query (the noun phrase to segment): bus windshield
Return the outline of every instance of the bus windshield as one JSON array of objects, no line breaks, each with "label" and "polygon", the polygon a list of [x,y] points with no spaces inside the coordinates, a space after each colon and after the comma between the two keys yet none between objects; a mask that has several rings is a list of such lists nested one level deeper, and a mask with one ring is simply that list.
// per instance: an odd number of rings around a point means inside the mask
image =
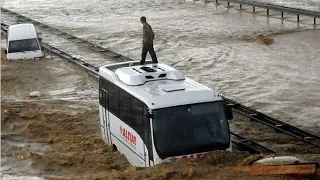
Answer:
[{"label": "bus windshield", "polygon": [[9,44],[8,53],[24,52],[29,51],[33,51],[40,50],[40,48],[38,42],[36,38],[32,38],[34,39],[29,39],[19,40],[9,41]]},{"label": "bus windshield", "polygon": [[226,150],[230,145],[230,135],[228,123],[225,114],[225,107],[223,101],[218,101],[216,102],[203,103],[197,104],[185,105],[154,110],[153,128],[155,147],[160,158],[163,159],[167,157],[203,152],[217,150]]}]

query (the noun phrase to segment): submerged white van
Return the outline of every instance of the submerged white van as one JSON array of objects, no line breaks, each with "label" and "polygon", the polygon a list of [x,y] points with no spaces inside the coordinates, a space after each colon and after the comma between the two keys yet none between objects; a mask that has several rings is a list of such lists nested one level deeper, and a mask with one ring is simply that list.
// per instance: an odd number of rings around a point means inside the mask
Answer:
[{"label": "submerged white van", "polygon": [[7,59],[31,59],[38,58],[44,56],[43,52],[42,52],[37,33],[35,28],[33,24],[32,24],[26,23],[28,24],[18,24],[9,26],[7,36]]}]

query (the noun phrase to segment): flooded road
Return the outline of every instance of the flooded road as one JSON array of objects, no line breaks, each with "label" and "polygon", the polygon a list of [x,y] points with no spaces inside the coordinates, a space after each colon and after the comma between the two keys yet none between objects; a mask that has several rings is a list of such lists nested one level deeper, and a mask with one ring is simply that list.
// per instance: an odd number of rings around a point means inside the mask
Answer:
[{"label": "flooded road", "polygon": [[[297,24],[295,15],[285,14],[285,20],[281,21],[279,13],[273,12],[269,18],[265,16],[266,12],[262,9],[257,9],[257,14],[252,14],[251,7],[242,12],[235,8],[226,8],[225,4],[217,6],[212,3],[208,3],[178,0],[154,0],[148,1],[138,0],[134,1],[124,0],[118,1],[96,0],[89,1],[57,0],[2,0],[1,6],[95,43],[136,60],[140,60],[141,46],[141,29],[140,18],[143,14],[152,26],[156,36],[154,44],[159,61],[169,64],[182,71],[188,76],[222,93],[226,96],[254,108],[271,116],[314,133],[320,136],[320,25],[313,26],[313,18],[301,16],[301,22]],[[50,80],[42,81],[35,79],[30,79],[28,72],[23,80],[24,85],[19,85],[20,81],[11,81],[19,78],[5,79],[2,72],[2,82],[12,82],[13,89],[2,92],[2,100],[19,101],[25,98],[27,92],[41,89],[43,94],[41,104],[49,104],[52,109],[47,111],[42,107],[36,107],[38,113],[43,112],[43,115],[33,117],[33,111],[24,110],[28,105],[28,101],[7,112],[9,123],[2,127],[2,157],[11,156],[1,162],[6,169],[1,170],[7,174],[3,178],[11,179],[11,168],[21,174],[37,174],[44,160],[48,164],[59,164],[53,167],[49,165],[42,169],[49,174],[56,170],[63,174],[54,174],[61,178],[70,172],[79,173],[74,167],[81,167],[84,172],[86,167],[81,158],[93,157],[87,161],[93,162],[95,154],[103,154],[95,158],[99,160],[97,167],[92,167],[92,172],[98,171],[105,172],[104,165],[113,159],[104,158],[103,153],[107,150],[96,129],[98,125],[97,98],[97,86],[88,77],[79,77],[79,72],[59,61],[57,69],[53,66],[58,64],[49,60],[45,63],[29,63],[28,67],[34,72],[38,71],[36,65],[44,69]],[[36,142],[18,139],[25,135],[21,129],[26,122],[31,123],[36,122],[40,131],[42,127],[47,131],[57,138],[48,137],[41,142]],[[320,0],[260,0],[265,2],[306,9],[320,11]],[[68,149],[63,142],[79,141],[85,139],[82,146],[77,147],[71,146],[71,152],[87,152],[78,157],[73,154],[50,154],[51,150],[46,144],[54,143],[64,148]],[[91,142],[92,136],[87,134],[82,137],[75,136],[86,123],[91,123],[90,131],[94,136],[97,145]],[[259,40],[254,40],[261,35],[270,37],[275,41],[270,45],[266,45]],[[46,42],[63,47],[63,42],[59,39],[43,39]],[[92,56],[92,62],[101,65],[109,62],[100,57]],[[79,115],[75,118],[70,117],[70,112],[78,110],[88,112]],[[66,131],[63,126],[56,130],[57,124],[51,123],[56,121],[60,123],[70,123],[65,125],[70,131]],[[18,161],[20,156],[37,159],[36,164],[32,161]],[[123,159],[119,164],[119,171],[123,171],[128,166]],[[25,68],[25,63],[17,62],[21,67],[13,70],[18,71]],[[31,84],[37,80],[36,89],[32,89]],[[92,145],[101,152],[92,152]],[[22,177],[20,179],[38,179],[35,177]],[[13,120],[16,116],[20,118],[17,124]],[[83,52],[77,54],[86,54],[85,49],[78,49]],[[41,158],[31,155],[36,152]],[[30,132],[30,127],[26,126],[26,130]],[[21,141],[27,141],[28,143],[16,143]],[[2,68],[8,68],[3,63]],[[72,159],[68,163],[65,159]],[[21,109],[18,113],[15,109]],[[117,177],[115,172],[113,178]],[[42,153],[50,156],[46,157]],[[115,155],[111,154],[109,158]],[[24,166],[29,168],[20,168]]]},{"label": "flooded road", "polygon": [[[250,106],[258,110],[319,135],[320,101],[320,43],[320,31],[319,25],[313,27],[313,18],[307,17],[301,17],[302,21],[297,24],[295,15],[285,14],[285,20],[281,21],[279,13],[271,12],[272,16],[267,18],[263,9],[257,10],[259,12],[253,15],[249,7],[244,13],[234,8],[229,9],[224,5],[217,6],[213,3],[209,3],[186,1],[165,1],[157,0],[145,1],[141,0],[137,1],[105,1],[99,0],[75,2],[71,0],[67,1],[56,0],[50,1],[39,0],[26,2],[19,0],[10,1],[4,0],[2,6],[63,30],[137,60],[140,59],[141,43],[141,25],[139,21],[140,16],[144,14],[156,33],[155,44],[156,52],[160,61],[170,64],[182,71],[188,76],[221,92],[228,97]],[[267,1],[263,2],[276,3],[306,9],[319,10],[320,2],[315,0],[311,1]],[[274,39],[274,43],[268,46],[258,42],[248,41],[258,35],[268,35]],[[104,64],[104,60],[100,58],[100,64]]]},{"label": "flooded road", "polygon": [[[2,96],[1,107],[1,179],[7,180],[80,179],[88,180],[97,179],[126,179],[130,180],[151,179],[240,179],[256,180],[255,176],[234,171],[229,168],[236,165],[250,165],[248,159],[257,158],[257,155],[251,155],[246,152],[221,152],[209,153],[201,159],[195,158],[184,159],[175,163],[164,163],[148,168],[137,168],[129,164],[125,157],[118,152],[114,152],[111,147],[105,144],[101,137],[98,110],[98,82],[87,74],[66,61],[55,57],[47,59],[27,60],[2,60],[1,73],[1,92]],[[249,132],[256,139],[264,141],[264,143],[273,142],[272,136],[277,141],[282,142],[278,148],[287,155],[299,153],[303,159],[309,162],[320,162],[320,157],[316,154],[318,149],[303,145],[290,136],[281,136],[281,138],[276,134],[270,135],[271,131],[263,131],[258,128],[260,124],[254,125],[255,130],[243,125],[240,119],[231,122],[236,122],[237,132]],[[270,176],[259,176],[259,179],[295,179],[288,177],[277,176],[277,178]],[[29,97],[28,93],[35,90],[41,91],[41,97]],[[268,137],[265,141],[258,136]],[[263,126],[263,130],[267,128]]]}]

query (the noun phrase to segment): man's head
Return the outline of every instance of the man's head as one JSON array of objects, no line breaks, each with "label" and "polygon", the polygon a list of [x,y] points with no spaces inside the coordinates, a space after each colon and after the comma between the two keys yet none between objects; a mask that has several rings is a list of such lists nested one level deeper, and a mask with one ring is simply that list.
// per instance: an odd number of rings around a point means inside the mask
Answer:
[{"label": "man's head", "polygon": [[140,20],[142,24],[146,23],[146,17],[142,16],[140,19]]}]

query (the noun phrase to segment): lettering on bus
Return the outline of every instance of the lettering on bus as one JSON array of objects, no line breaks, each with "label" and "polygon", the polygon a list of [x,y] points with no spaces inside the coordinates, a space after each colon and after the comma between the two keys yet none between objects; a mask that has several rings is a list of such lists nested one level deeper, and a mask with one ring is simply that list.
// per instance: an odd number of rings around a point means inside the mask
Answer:
[{"label": "lettering on bus", "polygon": [[180,159],[194,158],[198,158],[196,159],[201,158],[202,158],[206,156],[206,153],[201,153],[199,154],[187,155],[180,157],[175,157],[175,156],[170,158],[169,160],[172,162],[174,162]]},{"label": "lettering on bus", "polygon": [[121,126],[120,127],[120,132],[123,138],[127,141],[134,146],[136,146],[136,136],[134,135],[126,129]]}]

